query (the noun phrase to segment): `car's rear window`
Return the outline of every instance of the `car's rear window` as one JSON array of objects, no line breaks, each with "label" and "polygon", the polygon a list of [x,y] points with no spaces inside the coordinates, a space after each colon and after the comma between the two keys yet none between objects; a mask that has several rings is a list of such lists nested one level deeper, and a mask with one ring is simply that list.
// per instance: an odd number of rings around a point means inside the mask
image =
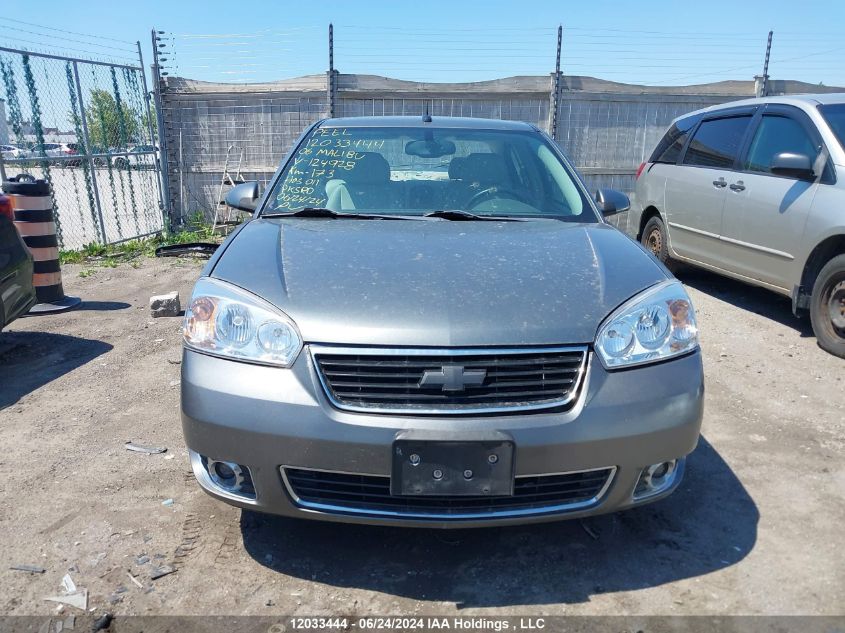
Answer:
[{"label": "car's rear window", "polygon": [[594,222],[599,220],[583,195],[577,180],[544,137],[535,131],[468,129],[424,127],[320,127],[312,131],[296,150],[278,180],[262,212],[277,213],[295,211],[307,207],[325,207],[337,212],[365,212],[404,215],[422,215],[433,211],[457,209],[493,215],[551,216],[582,222]]},{"label": "car's rear window", "polygon": [[742,115],[703,121],[696,131],[687,149],[683,160],[684,164],[720,168],[729,168],[733,166],[739,150],[740,145],[751,120],[751,115]]},{"label": "car's rear window", "polygon": [[658,163],[666,163],[675,164],[680,156],[682,150],[685,144],[690,131],[698,120],[693,117],[683,119],[680,119],[672,124],[651,155],[649,162]]},{"label": "car's rear window", "polygon": [[832,104],[819,106],[819,110],[827,122],[843,149],[845,149],[845,104]]}]

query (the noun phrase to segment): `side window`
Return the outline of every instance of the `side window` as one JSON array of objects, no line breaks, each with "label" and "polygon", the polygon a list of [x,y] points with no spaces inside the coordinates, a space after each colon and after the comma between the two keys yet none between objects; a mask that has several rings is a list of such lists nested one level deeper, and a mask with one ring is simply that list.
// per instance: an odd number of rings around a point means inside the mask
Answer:
[{"label": "side window", "polygon": [[683,119],[673,123],[653,152],[648,162],[657,163],[667,163],[674,164],[676,163],[685,144],[690,130],[694,127],[695,119]]},{"label": "side window", "polygon": [[782,152],[790,152],[804,154],[810,157],[811,161],[815,160],[820,149],[811,139],[803,127],[794,119],[782,116],[772,115],[763,115],[750,146],[744,166],[744,170],[763,173],[769,173],[772,160],[775,155]]},{"label": "side window", "polygon": [[751,120],[751,115],[741,116],[709,120],[701,123],[687,149],[683,164],[720,168],[732,168],[744,135]]}]

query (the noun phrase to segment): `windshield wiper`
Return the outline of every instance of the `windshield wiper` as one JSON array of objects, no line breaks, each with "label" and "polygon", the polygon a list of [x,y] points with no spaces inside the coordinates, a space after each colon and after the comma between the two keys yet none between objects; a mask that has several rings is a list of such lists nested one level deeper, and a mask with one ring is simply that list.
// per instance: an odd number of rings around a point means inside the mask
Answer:
[{"label": "windshield wiper", "polygon": [[525,221],[524,219],[507,216],[477,215],[467,211],[455,209],[438,210],[422,215],[374,214],[351,212],[338,212],[327,208],[317,207],[306,207],[297,211],[287,212],[265,213],[260,215],[261,218],[284,218],[288,217],[326,219],[357,219],[366,220],[373,219],[396,220],[422,220],[426,218],[439,218],[452,221]]},{"label": "windshield wiper", "polygon": [[524,221],[524,220],[508,216],[478,215],[465,210],[453,209],[445,209],[427,213],[422,217],[430,217],[441,218],[452,221]]},{"label": "windshield wiper", "polygon": [[402,220],[413,219],[407,216],[397,215],[355,213],[337,212],[328,208],[316,207],[306,207],[292,212],[266,213],[262,214],[258,217],[265,218],[296,217],[301,218],[346,219],[375,219]]}]

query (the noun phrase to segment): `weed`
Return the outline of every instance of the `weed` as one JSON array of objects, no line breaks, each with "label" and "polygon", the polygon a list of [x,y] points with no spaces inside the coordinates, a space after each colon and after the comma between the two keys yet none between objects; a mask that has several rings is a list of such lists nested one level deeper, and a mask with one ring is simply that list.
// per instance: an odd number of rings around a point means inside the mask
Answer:
[{"label": "weed", "polygon": [[[78,250],[64,250],[60,252],[60,260],[61,264],[86,263],[111,268],[117,267],[120,263],[125,262],[136,268],[140,265],[137,260],[144,257],[154,257],[155,249],[161,246],[194,242],[219,242],[223,239],[213,231],[211,225],[204,221],[203,214],[198,212],[192,216],[182,230],[164,235],[160,235],[108,245],[91,243]],[[80,276],[86,277],[94,273],[90,268],[80,272]]]}]

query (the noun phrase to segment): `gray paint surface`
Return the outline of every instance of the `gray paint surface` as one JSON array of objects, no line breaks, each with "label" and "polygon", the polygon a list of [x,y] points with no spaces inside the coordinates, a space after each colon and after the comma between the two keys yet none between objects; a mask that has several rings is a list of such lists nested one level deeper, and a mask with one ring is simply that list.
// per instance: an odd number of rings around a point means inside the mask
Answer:
[{"label": "gray paint surface", "polygon": [[592,342],[602,320],[617,306],[641,290],[667,278],[665,272],[632,241],[605,224],[573,224],[550,219],[521,222],[452,222],[445,220],[398,221],[295,219],[259,219],[246,224],[213,269],[212,276],[248,289],[271,302],[295,320],[306,342],[423,346],[532,345]]}]

